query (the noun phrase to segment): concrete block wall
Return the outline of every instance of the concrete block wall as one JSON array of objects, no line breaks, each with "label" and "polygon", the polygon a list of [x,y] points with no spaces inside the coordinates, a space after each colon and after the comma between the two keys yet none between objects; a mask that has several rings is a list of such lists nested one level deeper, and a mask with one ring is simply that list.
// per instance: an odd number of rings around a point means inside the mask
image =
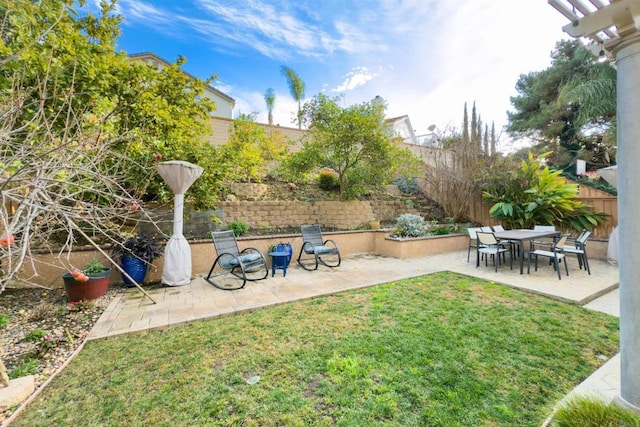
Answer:
[{"label": "concrete block wall", "polygon": [[239,221],[247,223],[253,229],[270,228],[284,228],[297,227],[301,225],[318,223],[325,227],[341,229],[353,229],[363,226],[373,219],[386,220],[392,220],[401,214],[406,213],[419,214],[416,210],[408,207],[401,201],[318,201],[314,202],[294,201],[229,201],[220,203],[219,208],[223,210],[226,222]]}]

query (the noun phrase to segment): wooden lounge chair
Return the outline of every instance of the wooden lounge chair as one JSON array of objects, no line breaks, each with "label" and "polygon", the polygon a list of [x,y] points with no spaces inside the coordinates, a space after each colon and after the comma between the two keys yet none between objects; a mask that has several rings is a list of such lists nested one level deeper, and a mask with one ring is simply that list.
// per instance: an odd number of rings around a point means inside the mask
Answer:
[{"label": "wooden lounge chair", "polygon": [[240,289],[244,287],[247,281],[253,281],[265,279],[268,275],[268,269],[266,260],[264,256],[258,249],[252,248],[247,248],[239,252],[239,250],[234,232],[230,230],[221,232],[212,232],[211,235],[217,256],[208,274],[204,279],[213,286],[223,290],[231,290]]},{"label": "wooden lounge chair", "polygon": [[319,262],[328,267],[335,267],[339,266],[341,262],[341,258],[339,250],[336,244],[333,240],[323,240],[320,225],[303,225],[301,228],[303,243],[297,261],[300,266],[305,269],[310,271],[318,269]]}]

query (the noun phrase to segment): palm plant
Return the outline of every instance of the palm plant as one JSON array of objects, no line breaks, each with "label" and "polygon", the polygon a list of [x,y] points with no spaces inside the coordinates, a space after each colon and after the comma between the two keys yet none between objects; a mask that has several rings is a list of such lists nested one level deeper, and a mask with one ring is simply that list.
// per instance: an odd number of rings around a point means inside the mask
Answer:
[{"label": "palm plant", "polygon": [[268,121],[269,125],[273,125],[273,111],[275,103],[275,92],[273,88],[268,88],[265,93],[264,95],[264,99],[268,110]]},{"label": "palm plant", "polygon": [[604,159],[608,164],[612,159],[611,153],[615,151],[617,126],[616,117],[617,106],[616,91],[616,70],[607,64],[599,64],[586,75],[578,74],[561,88],[558,99],[562,104],[579,105],[579,107],[575,125],[581,128],[592,127],[604,129],[602,133],[602,140],[607,148],[604,154]]},{"label": "palm plant", "polygon": [[290,92],[292,96],[298,103],[298,107],[297,120],[299,129],[301,129],[302,122],[301,117],[302,115],[301,100],[304,99],[305,93],[305,83],[295,71],[289,67],[285,66],[281,66],[281,73],[287,80]]}]

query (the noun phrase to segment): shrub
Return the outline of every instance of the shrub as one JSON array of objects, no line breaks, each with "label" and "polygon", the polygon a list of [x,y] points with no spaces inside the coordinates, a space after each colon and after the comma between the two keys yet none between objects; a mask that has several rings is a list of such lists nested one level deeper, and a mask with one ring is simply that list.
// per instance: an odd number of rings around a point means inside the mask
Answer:
[{"label": "shrub", "polygon": [[42,321],[50,317],[52,313],[56,310],[56,306],[54,304],[47,302],[42,302],[37,305],[32,311],[29,317],[32,321]]},{"label": "shrub", "polygon": [[451,232],[450,228],[448,227],[439,227],[430,230],[430,234],[435,235],[443,235],[450,234]]},{"label": "shrub", "polygon": [[24,339],[24,341],[31,342],[39,341],[41,339],[46,335],[45,331],[39,328],[37,328],[28,332]]},{"label": "shrub", "polygon": [[107,271],[107,267],[106,267],[96,259],[94,259],[84,265],[83,272],[88,275],[101,273],[105,271]]},{"label": "shrub", "polygon": [[4,314],[0,314],[0,329],[2,329],[6,327],[8,325],[10,317],[9,316]]},{"label": "shrub", "polygon": [[151,263],[152,262],[163,254],[157,241],[144,232],[137,236],[130,237],[121,244],[114,246],[112,250],[112,259],[118,262],[121,262],[123,257],[128,255],[136,257],[147,263]]},{"label": "shrub", "polygon": [[336,173],[330,170],[321,170],[318,175],[318,184],[320,188],[326,191],[331,191],[339,188],[339,184],[338,177]]},{"label": "shrub", "polygon": [[640,426],[640,416],[636,414],[631,410],[620,406],[614,402],[608,403],[598,398],[582,397],[578,397],[570,400],[566,403],[562,405],[554,415],[549,426],[556,427],[569,427],[578,426],[582,427],[617,426]]},{"label": "shrub", "polygon": [[404,194],[408,194],[413,195],[418,193],[418,184],[416,178],[398,177],[394,182],[400,191]]},{"label": "shrub", "polygon": [[233,230],[236,237],[238,237],[246,233],[249,227],[248,224],[245,223],[241,221],[234,221],[229,223],[227,229],[232,230]]},{"label": "shrub", "polygon": [[38,366],[38,358],[28,358],[28,359],[15,366],[8,374],[9,378],[12,379],[20,378],[26,376],[36,374]]},{"label": "shrub", "polygon": [[396,223],[395,235],[399,237],[417,237],[422,236],[426,234],[428,229],[427,225],[425,222],[424,218],[418,215],[410,214],[406,213],[401,215],[397,218]]},{"label": "shrub", "polygon": [[[582,202],[578,200],[578,187],[574,184],[566,184],[565,178],[560,175],[560,171],[551,171],[548,166],[543,166],[541,160],[534,158],[533,154],[529,153],[528,161],[523,161],[518,169],[487,177],[487,182],[482,185],[484,201],[495,204],[490,208],[490,215],[494,218],[504,222],[508,228],[517,229],[531,228],[536,224],[555,224],[580,231],[584,229],[591,230],[596,226],[604,222],[605,214],[601,212],[594,212]],[[548,153],[539,156],[543,159]]]}]

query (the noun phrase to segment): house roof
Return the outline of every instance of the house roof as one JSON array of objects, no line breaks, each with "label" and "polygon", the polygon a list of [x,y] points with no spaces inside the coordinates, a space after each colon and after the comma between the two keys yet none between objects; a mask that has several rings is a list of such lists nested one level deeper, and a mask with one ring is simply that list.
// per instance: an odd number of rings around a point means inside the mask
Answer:
[{"label": "house roof", "polygon": [[396,117],[392,118],[388,118],[383,121],[386,123],[394,123],[408,119],[408,115],[403,115],[401,116]]},{"label": "house roof", "polygon": [[[140,53],[128,54],[128,57],[134,59],[151,59],[156,61],[166,66],[170,66],[171,63],[151,52],[142,52]],[[226,100],[235,106],[235,99],[231,97],[223,92],[208,84],[206,84],[207,89],[214,93],[218,96]],[[197,77],[183,70],[182,70],[184,74],[193,79],[196,79]]]}]

